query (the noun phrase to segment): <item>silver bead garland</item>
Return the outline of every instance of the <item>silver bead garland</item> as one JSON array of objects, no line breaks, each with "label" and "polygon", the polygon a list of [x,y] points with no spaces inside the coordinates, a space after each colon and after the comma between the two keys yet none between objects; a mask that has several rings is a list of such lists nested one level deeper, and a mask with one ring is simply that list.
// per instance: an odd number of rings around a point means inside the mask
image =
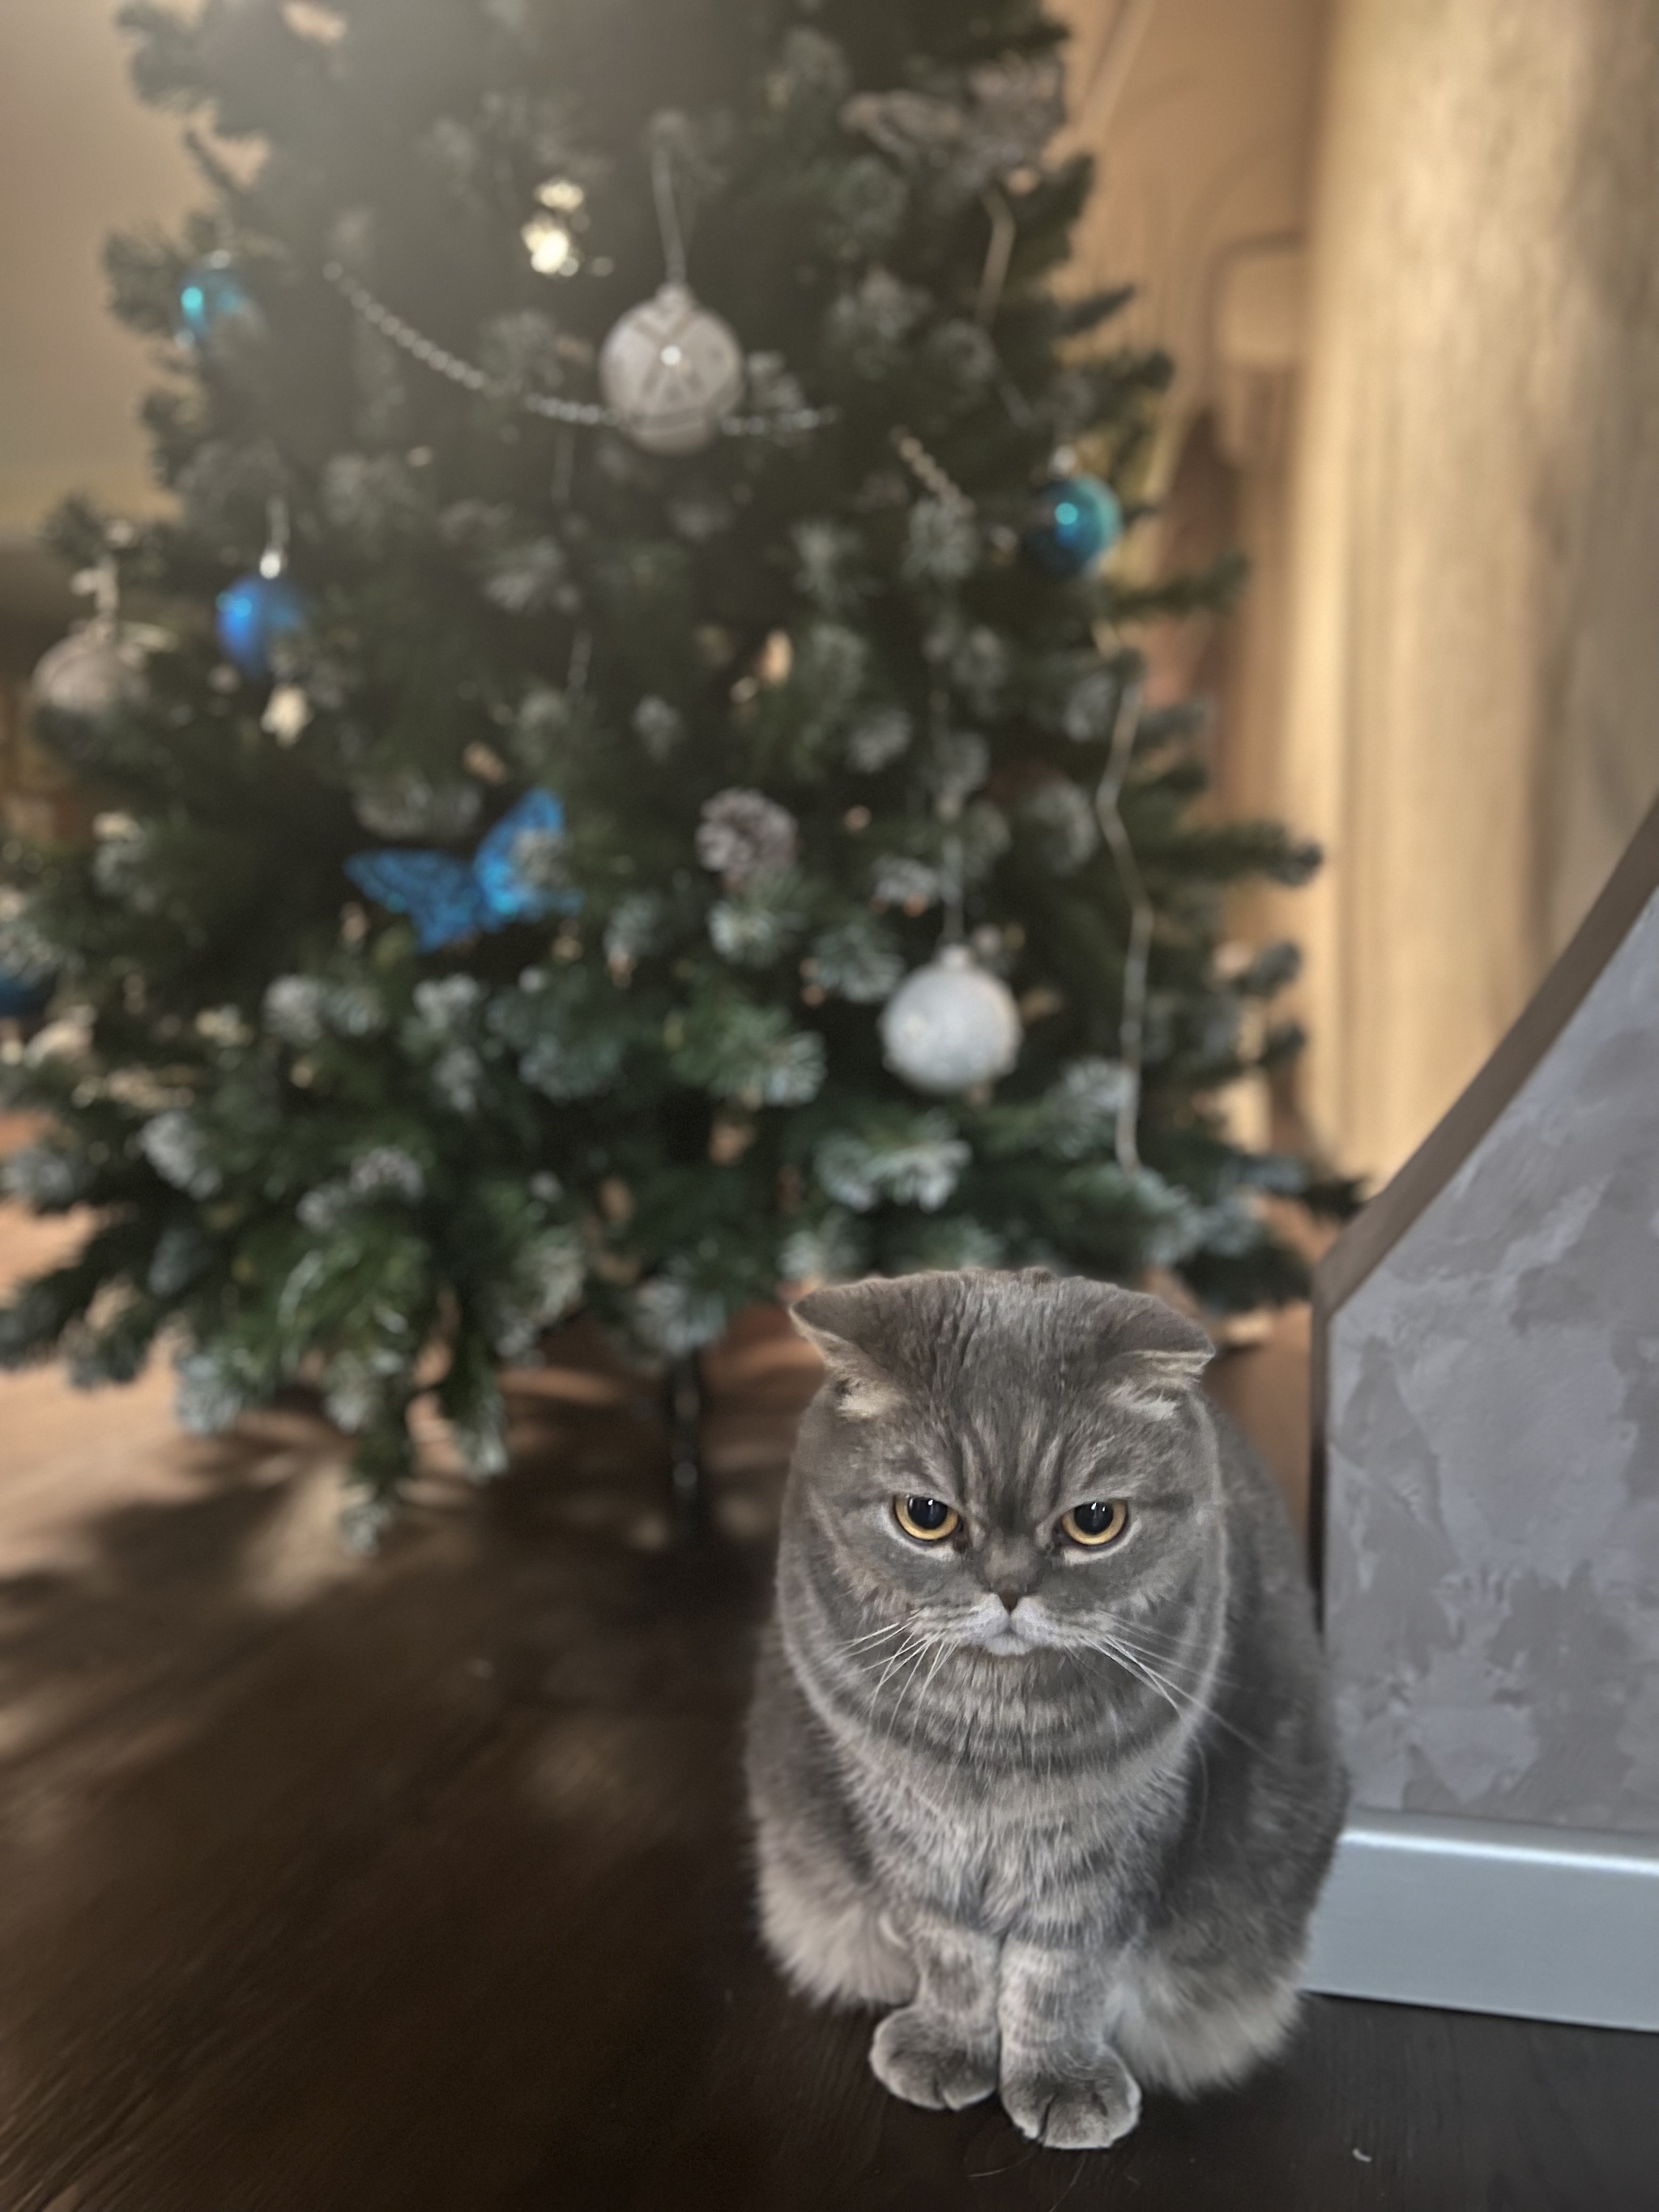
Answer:
[{"label": "silver bead garland", "polygon": [[954,481],[918,437],[902,425],[895,426],[890,434],[891,443],[906,466],[927,491],[944,503],[968,514],[973,513],[975,502]]},{"label": "silver bead garland", "polygon": [[[515,398],[526,412],[561,424],[592,428],[622,428],[617,411],[596,403],[583,403],[538,393],[511,395],[481,368],[435,343],[391,309],[335,259],[324,264],[322,275],[362,318],[394,345],[438,375],[475,394]],[[767,415],[729,416],[720,423],[720,434],[728,436],[783,436],[824,427],[838,418],[838,409],[803,407]]]}]

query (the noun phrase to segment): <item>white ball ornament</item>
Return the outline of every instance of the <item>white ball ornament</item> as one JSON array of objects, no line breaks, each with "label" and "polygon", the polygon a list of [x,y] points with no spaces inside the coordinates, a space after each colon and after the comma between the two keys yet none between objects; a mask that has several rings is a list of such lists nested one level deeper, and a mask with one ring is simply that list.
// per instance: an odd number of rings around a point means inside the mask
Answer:
[{"label": "white ball ornament", "polygon": [[966,946],[944,947],[933,963],[912,974],[888,1001],[878,1024],[887,1065],[915,1089],[938,1096],[956,1095],[1007,1073],[1016,1063],[1023,1037],[1022,1023],[1012,995],[1000,980],[978,966]]},{"label": "white ball ornament", "polygon": [[686,285],[669,282],[651,299],[625,313],[606,337],[599,358],[599,376],[604,398],[635,442],[653,453],[686,454],[708,446],[743,393],[744,361],[738,339],[724,320],[700,306]]},{"label": "white ball ornament", "polygon": [[33,670],[31,686],[33,701],[38,705],[88,721],[102,721],[136,705],[143,694],[143,653],[131,642],[122,637],[112,623],[100,617],[82,625],[48,650]]}]

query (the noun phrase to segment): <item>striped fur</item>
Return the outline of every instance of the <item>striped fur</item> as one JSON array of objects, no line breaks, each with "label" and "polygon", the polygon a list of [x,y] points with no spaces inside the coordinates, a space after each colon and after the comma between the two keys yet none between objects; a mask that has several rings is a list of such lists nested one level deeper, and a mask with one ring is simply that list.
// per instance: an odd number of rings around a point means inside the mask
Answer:
[{"label": "striped fur", "polygon": [[[924,1275],[812,1293],[794,1310],[828,1360],[828,1378],[805,1419],[787,1492],[775,1607],[760,1658],[748,1753],[763,1935],[786,1976],[816,1999],[884,2007],[871,2063],[896,2095],[953,2108],[997,2091],[1024,2132],[1057,2148],[1103,2146],[1134,2125],[1142,2082],[1188,2094],[1239,2078],[1285,2040],[1308,1918],[1332,1850],[1344,1798],[1304,1569],[1280,1501],[1248,1446],[1193,1388],[1210,1349],[1201,1333],[1154,1298],[1039,1273]],[[1127,1534],[1098,1554],[1066,1546],[1055,1524],[1066,1508],[1096,1498],[1128,1501]],[[938,1496],[962,1512],[960,1537],[924,1547],[899,1529],[893,1498]]]}]

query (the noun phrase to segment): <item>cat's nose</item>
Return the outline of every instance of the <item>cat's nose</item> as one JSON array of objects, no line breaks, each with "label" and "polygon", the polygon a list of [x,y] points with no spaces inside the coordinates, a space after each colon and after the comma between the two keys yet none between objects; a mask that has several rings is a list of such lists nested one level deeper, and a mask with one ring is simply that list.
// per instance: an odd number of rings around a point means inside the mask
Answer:
[{"label": "cat's nose", "polygon": [[1022,1596],[1030,1594],[1042,1577],[1042,1560],[1031,1545],[993,1531],[986,1540],[981,1554],[980,1571],[984,1587],[1012,1613]]}]

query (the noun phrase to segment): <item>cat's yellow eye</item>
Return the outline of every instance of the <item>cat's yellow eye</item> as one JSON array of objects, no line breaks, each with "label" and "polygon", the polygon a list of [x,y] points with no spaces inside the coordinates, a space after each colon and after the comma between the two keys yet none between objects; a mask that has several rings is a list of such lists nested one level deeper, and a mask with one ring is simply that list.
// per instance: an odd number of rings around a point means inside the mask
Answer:
[{"label": "cat's yellow eye", "polygon": [[1126,1502],[1097,1500],[1082,1503],[1063,1514],[1059,1527],[1070,1541],[1085,1548],[1098,1550],[1112,1544],[1123,1535],[1130,1517]]},{"label": "cat's yellow eye", "polygon": [[937,1544],[953,1535],[962,1524],[958,1511],[941,1499],[923,1495],[896,1496],[893,1501],[894,1516],[905,1534],[924,1543]]}]

